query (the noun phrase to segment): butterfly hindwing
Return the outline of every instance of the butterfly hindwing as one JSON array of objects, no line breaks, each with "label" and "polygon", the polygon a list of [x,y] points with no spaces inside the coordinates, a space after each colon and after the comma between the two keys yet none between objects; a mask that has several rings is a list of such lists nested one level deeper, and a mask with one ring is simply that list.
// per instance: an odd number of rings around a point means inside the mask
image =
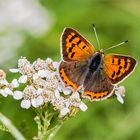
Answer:
[{"label": "butterfly hindwing", "polygon": [[94,101],[102,100],[106,98],[111,96],[113,92],[114,86],[112,85],[110,80],[106,74],[105,73],[104,74],[102,70],[98,70],[96,71],[92,74],[88,73],[90,76],[89,80],[87,83],[85,80],[84,85],[85,89],[83,94],[82,95],[83,97],[87,97],[88,98],[92,101],[96,100]]},{"label": "butterfly hindwing", "polygon": [[75,60],[81,61],[85,60],[93,55],[95,51],[93,47],[85,38],[81,36],[78,32],[71,28],[65,28],[63,32],[61,37],[61,41],[62,57],[64,61],[77,61]]},{"label": "butterfly hindwing", "polygon": [[87,71],[87,62],[80,62],[76,61],[72,62],[67,62],[61,61],[59,68],[59,74],[62,80],[65,84],[66,87],[72,87],[72,88],[75,92],[78,88],[80,86],[83,84]]},{"label": "butterfly hindwing", "polygon": [[111,84],[116,84],[123,80],[125,78],[132,72],[135,67],[136,63],[136,60],[134,58],[127,56],[118,55],[114,54],[109,54],[111,55],[106,55],[104,58],[104,66],[103,68],[106,73],[111,81],[113,83]]}]

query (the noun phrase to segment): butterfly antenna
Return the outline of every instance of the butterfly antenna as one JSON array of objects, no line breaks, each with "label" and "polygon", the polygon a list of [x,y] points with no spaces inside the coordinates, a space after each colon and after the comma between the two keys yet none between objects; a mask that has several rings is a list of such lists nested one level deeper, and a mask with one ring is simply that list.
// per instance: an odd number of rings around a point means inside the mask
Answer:
[{"label": "butterfly antenna", "polygon": [[112,46],[104,50],[105,51],[109,50],[114,48],[125,44],[126,43],[128,43],[128,40],[125,41],[120,43]]},{"label": "butterfly antenna", "polygon": [[93,28],[97,42],[99,50],[100,50],[100,44],[97,34],[96,29],[94,24],[93,23]]}]

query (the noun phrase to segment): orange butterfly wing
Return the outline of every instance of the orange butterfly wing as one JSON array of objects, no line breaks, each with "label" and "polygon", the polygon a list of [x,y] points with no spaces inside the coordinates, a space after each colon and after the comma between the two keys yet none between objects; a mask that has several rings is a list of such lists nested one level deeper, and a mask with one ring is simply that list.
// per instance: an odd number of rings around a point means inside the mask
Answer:
[{"label": "orange butterfly wing", "polygon": [[[96,76],[92,77],[91,75],[88,83],[85,87],[84,93],[82,95],[83,97],[87,97],[88,98],[92,101],[96,100],[96,101],[105,99],[111,97],[113,93],[114,89],[114,84],[117,84],[127,77],[127,76],[131,74],[134,69],[136,64],[136,60],[133,58],[128,56],[124,56],[113,54],[109,54],[111,55],[107,55],[103,56],[103,68],[99,70],[101,71],[96,71]],[[94,80],[94,81],[92,80],[93,78]]]},{"label": "orange butterfly wing", "polygon": [[103,68],[106,73],[108,76],[112,83],[113,84],[119,83],[120,82],[125,78],[132,72],[135,67],[136,63],[136,60],[133,58],[128,56],[124,56],[113,54],[109,54],[111,55],[106,55],[104,58],[104,64]]},{"label": "orange butterfly wing", "polygon": [[86,59],[91,57],[94,54],[95,50],[93,46],[85,39],[81,36],[78,32],[71,28],[65,28],[63,32],[61,37],[61,41],[62,57],[64,61],[81,61],[86,60]]},{"label": "orange butterfly wing", "polygon": [[[64,61],[61,61],[60,65],[59,66],[59,75],[61,78],[61,79],[65,84],[65,86],[69,86],[73,88],[74,91],[76,91],[81,84],[82,86],[86,72],[87,64],[88,64],[87,59],[91,57],[94,54],[95,50],[93,46],[76,31],[73,29],[69,28],[65,28],[62,34],[61,39],[61,45],[62,57]],[[67,62],[64,62],[65,61]]]}]

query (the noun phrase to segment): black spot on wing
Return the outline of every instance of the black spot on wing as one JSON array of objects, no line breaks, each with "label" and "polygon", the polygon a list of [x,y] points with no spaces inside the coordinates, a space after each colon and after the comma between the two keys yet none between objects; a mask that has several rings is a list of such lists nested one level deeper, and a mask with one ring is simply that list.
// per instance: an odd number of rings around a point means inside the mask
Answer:
[{"label": "black spot on wing", "polygon": [[114,65],[114,59],[113,57],[112,62]]},{"label": "black spot on wing", "polygon": [[76,52],[72,52],[71,57],[72,59],[74,57],[75,53]]},{"label": "black spot on wing", "polygon": [[122,66],[119,66],[119,69],[122,69]]},{"label": "black spot on wing", "polygon": [[112,75],[112,78],[114,78],[115,74],[115,70]]},{"label": "black spot on wing", "polygon": [[128,63],[127,60],[128,59],[125,59],[125,63],[124,68],[126,68]]},{"label": "black spot on wing", "polygon": [[70,38],[69,41],[70,42],[71,42],[77,37],[79,36],[76,34]]},{"label": "black spot on wing", "polygon": [[118,65],[122,64],[121,63],[121,59],[118,59]]},{"label": "black spot on wing", "polygon": [[69,53],[72,52],[73,47],[70,47],[68,50]]},{"label": "black spot on wing", "polygon": [[84,49],[87,47],[85,46],[81,47]]},{"label": "black spot on wing", "polygon": [[76,44],[72,43],[72,47],[76,46],[74,45]]},{"label": "black spot on wing", "polygon": [[120,68],[116,74],[119,75],[121,73]]},{"label": "black spot on wing", "polygon": [[80,39],[77,43],[78,46],[81,42],[81,41]]}]

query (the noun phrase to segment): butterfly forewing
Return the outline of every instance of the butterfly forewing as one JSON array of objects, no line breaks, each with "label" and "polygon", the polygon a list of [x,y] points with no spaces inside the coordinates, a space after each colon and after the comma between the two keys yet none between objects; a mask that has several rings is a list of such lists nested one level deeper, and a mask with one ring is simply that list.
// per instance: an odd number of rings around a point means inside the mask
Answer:
[{"label": "butterfly forewing", "polygon": [[124,78],[125,78],[132,72],[135,67],[136,63],[136,60],[134,58],[127,56],[118,55],[114,54],[109,54],[111,55],[106,55],[104,58],[104,66],[103,68],[106,73],[111,81],[113,85],[114,84],[121,82]]},{"label": "butterfly forewing", "polygon": [[83,37],[76,31],[74,29],[70,28],[65,28],[63,32],[61,37],[62,41],[61,47],[62,51],[62,56],[63,60],[68,61],[81,61],[85,60],[90,57],[94,54],[95,50],[91,44]]}]

